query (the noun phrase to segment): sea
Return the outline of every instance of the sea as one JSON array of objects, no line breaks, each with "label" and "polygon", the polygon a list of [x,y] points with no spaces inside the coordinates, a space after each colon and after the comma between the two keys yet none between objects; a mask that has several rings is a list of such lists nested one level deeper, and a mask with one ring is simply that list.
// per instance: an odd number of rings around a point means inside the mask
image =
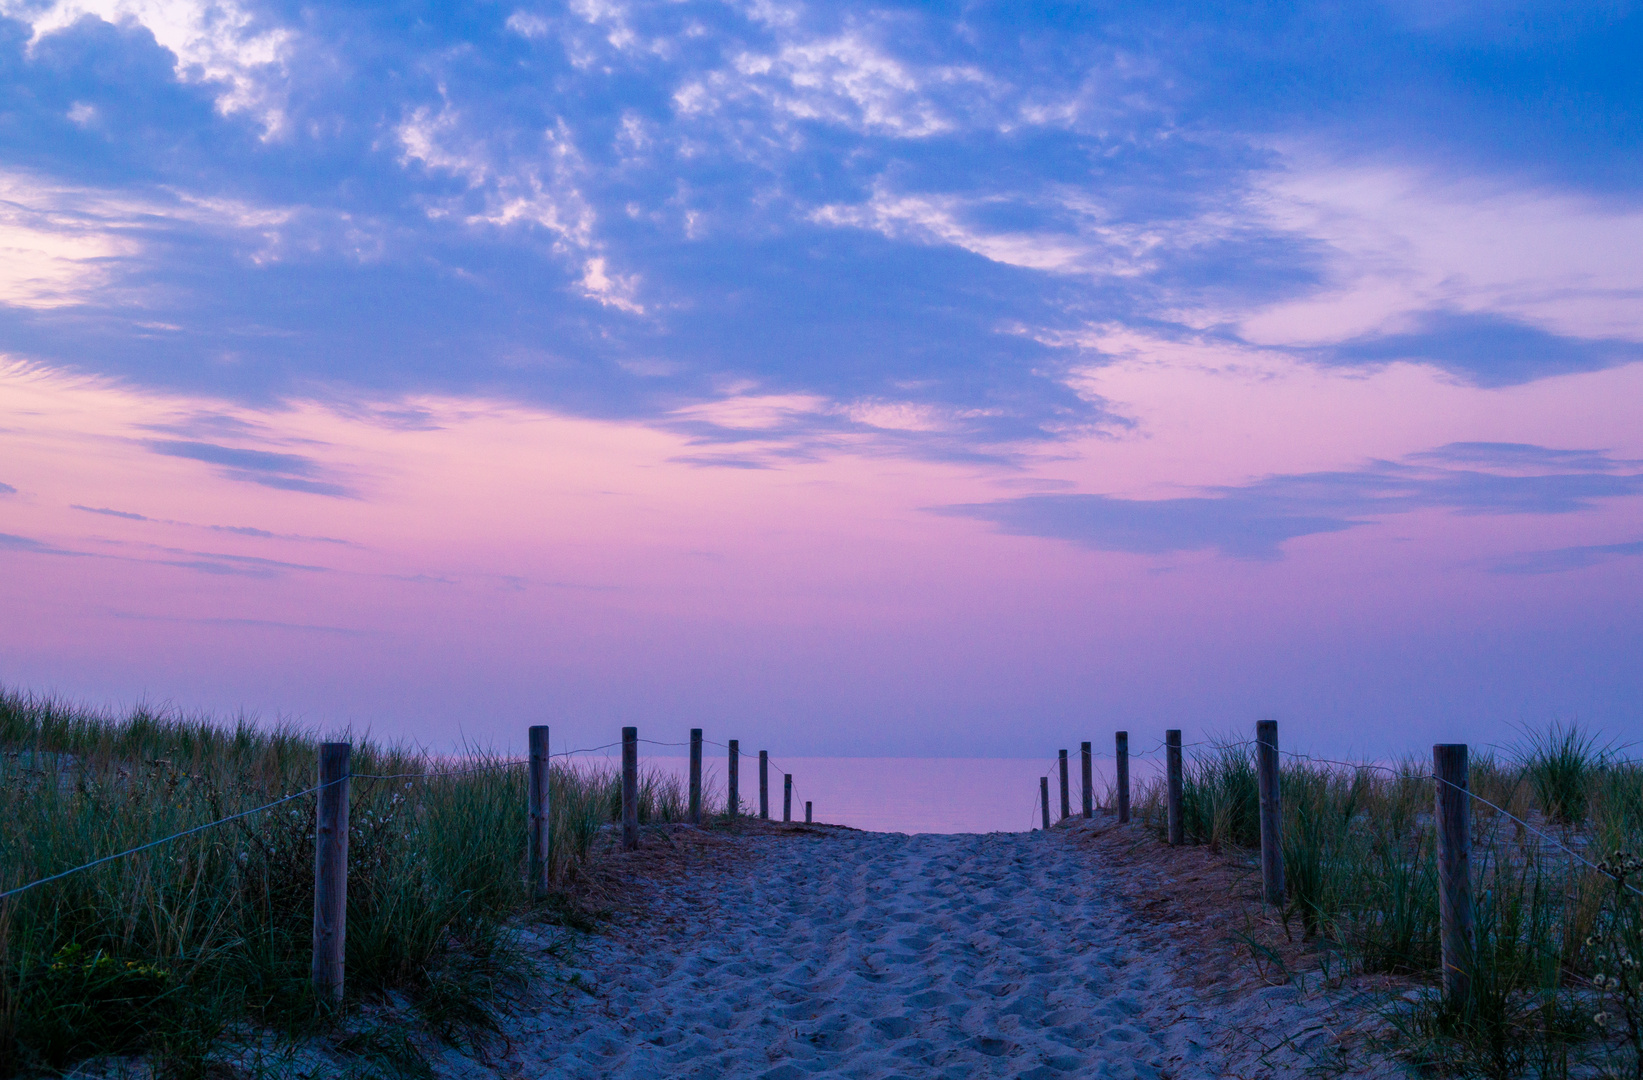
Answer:
[{"label": "sea", "polygon": [[[804,802],[812,802],[814,821],[874,831],[910,833],[979,833],[1028,830],[1041,827],[1040,778],[1048,776],[1052,821],[1060,819],[1059,766],[1055,759],[835,757],[772,757],[770,771],[770,817],[781,819],[784,773],[794,776],[793,821],[804,820]],[[743,752],[739,769],[741,802],[758,812],[758,752]],[[723,801],[725,764],[722,751],[712,747],[704,763],[704,786],[710,793],[710,804]],[[641,766],[686,776],[688,758],[645,754],[641,747]],[[1111,776],[1112,760],[1097,759],[1092,767],[1097,804],[1106,800]],[[1075,747],[1069,758],[1069,799],[1073,814],[1081,807],[1080,761]],[[1134,761],[1131,781],[1138,782],[1152,771],[1150,762]],[[598,755],[592,760],[611,768],[619,759]]]}]

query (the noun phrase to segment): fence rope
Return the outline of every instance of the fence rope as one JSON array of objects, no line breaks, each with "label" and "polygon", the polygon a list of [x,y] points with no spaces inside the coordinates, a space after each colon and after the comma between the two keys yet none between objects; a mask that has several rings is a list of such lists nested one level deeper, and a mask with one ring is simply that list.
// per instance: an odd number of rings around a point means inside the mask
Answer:
[{"label": "fence rope", "polygon": [[1583,855],[1566,846],[1560,841],[1506,810],[1464,788],[1433,774],[1430,778],[1438,782],[1466,794],[1474,800],[1492,808],[1498,813],[1552,844],[1591,869],[1611,879],[1639,896],[1643,896],[1643,891],[1625,881],[1624,877],[1613,873],[1592,862]]},{"label": "fence rope", "polygon": [[39,886],[62,879],[82,871],[156,847],[169,842],[243,818],[317,792],[326,785],[320,784],[260,806],[228,816],[218,820],[190,828],[121,852],[101,857],[90,862],[0,893],[1,901]]},{"label": "fence rope", "polygon": [[396,774],[373,774],[355,773],[349,774],[349,779],[368,780],[428,779],[437,779],[516,767],[526,764],[528,759],[513,759],[499,762],[493,762],[461,769],[438,769]]},{"label": "fence rope", "polygon": [[1356,771],[1369,770],[1382,772],[1396,779],[1408,777],[1428,779],[1459,791],[1487,807],[1570,856],[1590,869],[1611,879],[1639,896],[1643,896],[1643,891],[1568,846],[1556,837],[1467,788],[1463,788],[1432,773],[1411,773],[1374,763],[1356,763],[1318,757],[1280,749],[1280,754],[1294,759],[1338,766]]}]

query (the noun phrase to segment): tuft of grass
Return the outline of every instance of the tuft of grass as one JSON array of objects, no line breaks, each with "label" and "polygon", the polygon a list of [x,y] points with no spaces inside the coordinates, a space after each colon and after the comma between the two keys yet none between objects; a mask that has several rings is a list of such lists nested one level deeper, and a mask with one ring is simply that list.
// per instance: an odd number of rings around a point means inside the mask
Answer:
[{"label": "tuft of grass", "polygon": [[1531,735],[1528,750],[1524,757],[1523,768],[1540,809],[1548,820],[1567,826],[1577,825],[1586,820],[1593,783],[1605,769],[1609,755],[1597,745],[1596,738],[1577,724],[1555,723],[1544,733]]},{"label": "tuft of grass", "polygon": [[[313,798],[307,797],[98,866],[0,902],[0,1075],[61,1070],[97,1054],[146,1054],[174,1076],[204,1075],[225,1034],[259,1030],[294,1038],[319,1031],[330,1021],[309,990],[313,873]],[[525,974],[507,943],[509,921],[532,907],[525,880],[527,817],[523,769],[472,770],[499,761],[480,753],[458,761],[357,741],[352,755],[346,1008],[392,995],[415,1006],[431,1039],[484,1030],[500,990]],[[139,709],[119,719],[34,696],[0,691],[0,889],[6,889],[265,804],[314,784],[318,748],[312,734],[288,727],[215,726],[207,718]],[[572,890],[590,863],[599,831],[611,821],[611,770],[554,765],[550,772],[551,876],[562,890],[546,908],[576,918]],[[679,820],[679,784],[647,773],[640,808],[645,821]]]}]

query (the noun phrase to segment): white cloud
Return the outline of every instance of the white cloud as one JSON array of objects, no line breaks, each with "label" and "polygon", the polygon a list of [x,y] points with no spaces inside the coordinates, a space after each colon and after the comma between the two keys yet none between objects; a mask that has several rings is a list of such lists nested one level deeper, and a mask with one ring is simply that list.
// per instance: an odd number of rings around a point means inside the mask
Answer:
[{"label": "white cloud", "polygon": [[1295,156],[1290,170],[1272,175],[1266,187],[1264,213],[1275,226],[1328,243],[1335,251],[1333,287],[1317,295],[1276,305],[1243,320],[1243,332],[1252,340],[1270,344],[1329,341],[1396,326],[1401,317],[1436,308],[1501,313],[1568,336],[1643,338],[1643,210],[1574,195],[1469,178],[1460,179],[1402,166],[1339,166]]},{"label": "white cloud", "polygon": [[0,13],[30,25],[33,43],[90,15],[114,24],[134,23],[150,30],[158,44],[176,55],[175,74],[183,81],[215,83],[222,88],[215,101],[223,114],[253,112],[270,135],[284,127],[283,104],[278,84],[295,37],[287,28],[263,25],[234,0],[55,0],[43,5],[20,0],[0,0]]},{"label": "white cloud", "polygon": [[[256,263],[279,261],[291,245],[291,231],[314,217],[302,207],[263,207],[231,199],[198,197],[161,190],[140,194],[60,184],[20,171],[0,171],[0,304],[37,308],[58,307],[110,299],[114,291],[141,289],[140,281],[129,276],[139,265],[148,240],[156,233],[179,224],[225,234],[244,247],[245,257]],[[335,222],[321,219],[323,239],[310,242],[310,246],[334,245]],[[342,237],[355,249],[363,242],[358,228],[343,221]]]},{"label": "white cloud", "polygon": [[578,186],[587,169],[564,120],[542,134],[542,152],[522,160],[499,157],[486,139],[470,133],[460,112],[447,102],[437,113],[428,107],[417,108],[397,129],[404,163],[419,162],[426,168],[455,176],[481,197],[481,207],[476,212],[453,200],[430,203],[430,216],[457,217],[471,225],[482,224],[504,229],[526,224],[541,227],[553,235],[555,250],[579,259],[583,275],[578,283],[584,294],[606,306],[640,315],[644,310],[636,298],[638,277],[614,271],[596,236],[597,214]]},{"label": "white cloud", "polygon": [[824,206],[811,214],[812,220],[828,224],[869,229],[890,238],[956,246],[998,263],[1066,275],[1138,275],[1151,267],[1147,255],[1163,241],[1156,231],[1129,226],[1117,226],[1104,221],[1100,207],[1080,192],[1051,192],[1040,198],[1065,226],[1058,228],[1004,230],[987,228],[976,221],[984,211],[995,205],[1020,203],[1017,199],[891,192],[881,183],[865,204]]},{"label": "white cloud", "polygon": [[134,255],[140,246],[135,236],[123,235],[120,226],[105,217],[62,205],[64,199],[49,200],[57,205],[42,205],[41,191],[19,192],[16,178],[0,175],[0,304],[38,309],[73,305],[108,287],[115,261]]},{"label": "white cloud", "polygon": [[833,36],[784,42],[772,53],[743,52],[733,57],[730,69],[717,71],[681,86],[674,95],[675,107],[684,115],[713,113],[723,102],[748,97],[759,98],[780,113],[799,120],[818,120],[865,132],[917,140],[968,125],[937,92],[959,88],[971,97],[997,89],[994,80],[974,66],[944,65],[920,68],[899,60],[858,31]]}]

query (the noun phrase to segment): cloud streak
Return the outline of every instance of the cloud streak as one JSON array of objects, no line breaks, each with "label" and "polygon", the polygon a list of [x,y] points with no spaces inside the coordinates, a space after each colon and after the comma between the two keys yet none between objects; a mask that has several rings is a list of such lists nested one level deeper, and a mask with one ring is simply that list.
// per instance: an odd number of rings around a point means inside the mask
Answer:
[{"label": "cloud streak", "polygon": [[1613,458],[1601,451],[1552,449],[1528,444],[1467,442],[1450,444],[1397,461],[1375,461],[1356,469],[1268,476],[1245,485],[1213,487],[1193,496],[1148,500],[1096,494],[1036,494],[982,503],[934,507],[934,513],[990,522],[1003,533],[1065,540],[1093,550],[1153,555],[1208,550],[1239,559],[1272,560],[1282,557],[1282,544],[1296,538],[1344,531],[1391,516],[1423,510],[1443,510],[1466,515],[1569,515],[1610,500],[1643,494],[1643,463]]},{"label": "cloud streak", "polygon": [[1524,553],[1488,563],[1488,569],[1495,573],[1513,575],[1540,575],[1572,571],[1619,560],[1643,556],[1643,540],[1615,544],[1575,546]]},{"label": "cloud streak", "polygon": [[344,485],[320,478],[324,470],[318,463],[301,455],[186,440],[149,440],[144,444],[152,453],[223,466],[219,474],[227,478],[275,489],[346,498],[357,497]]}]

